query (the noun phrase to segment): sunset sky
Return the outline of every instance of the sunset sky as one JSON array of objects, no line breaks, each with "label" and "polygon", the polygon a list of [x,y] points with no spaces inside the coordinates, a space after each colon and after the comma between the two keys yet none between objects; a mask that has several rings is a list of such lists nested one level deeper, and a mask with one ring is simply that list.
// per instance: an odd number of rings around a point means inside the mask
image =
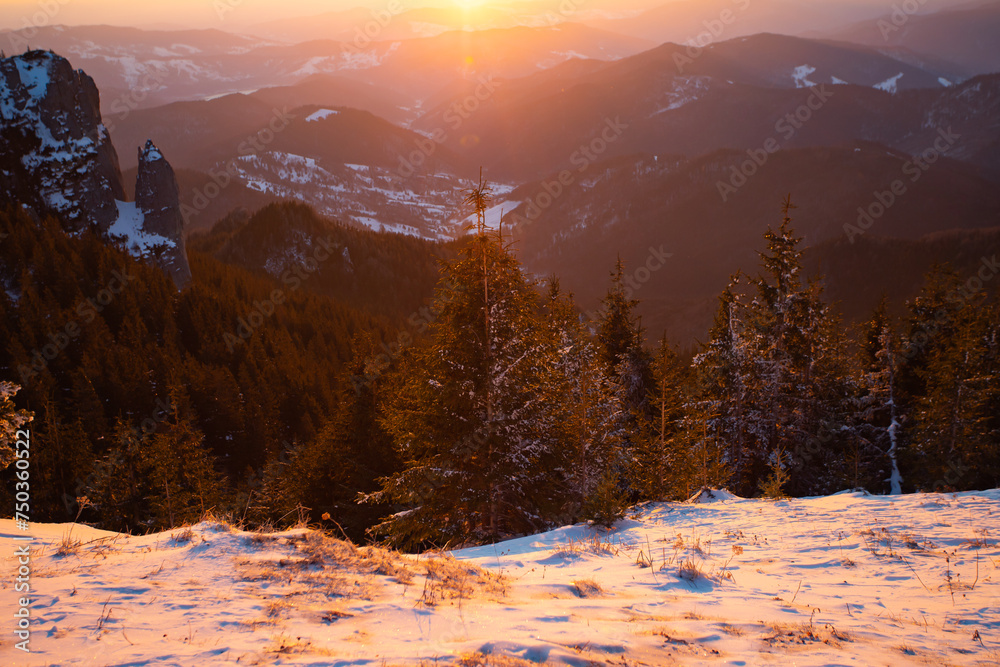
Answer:
[{"label": "sunset sky", "polygon": [[[393,0],[169,0],[161,2],[137,2],[133,0],[0,0],[0,29],[22,28],[36,23],[32,17],[39,17],[52,24],[82,25],[104,24],[172,28],[186,27],[231,29],[279,18],[314,15],[325,12],[346,10],[361,6],[377,9],[385,9]],[[528,0],[500,3],[487,0],[396,0],[405,10],[428,6],[467,8],[473,10],[479,6],[513,6],[525,13],[555,9],[565,2],[573,3],[578,12],[600,11],[617,13],[633,11],[678,1],[693,4],[705,4],[706,8],[725,5],[725,1],[715,0]],[[880,0],[837,0],[836,4],[874,7],[891,12],[891,3]],[[930,0],[923,4],[925,8],[964,4],[968,0]],[[794,4],[830,4],[831,0],[799,0]],[[772,0],[753,0],[758,3]]]}]

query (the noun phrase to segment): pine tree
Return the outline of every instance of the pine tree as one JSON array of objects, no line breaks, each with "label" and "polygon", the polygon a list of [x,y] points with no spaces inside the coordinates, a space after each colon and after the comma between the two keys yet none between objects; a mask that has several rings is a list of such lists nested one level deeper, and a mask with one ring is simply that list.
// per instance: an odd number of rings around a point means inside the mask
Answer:
[{"label": "pine tree", "polygon": [[612,276],[612,284],[603,300],[597,330],[597,338],[602,358],[623,390],[623,400],[627,409],[637,417],[647,412],[649,392],[653,389],[651,358],[644,346],[644,331],[635,310],[639,302],[629,297],[624,278],[624,264],[619,256]]},{"label": "pine tree", "polygon": [[562,478],[563,508],[564,516],[560,523],[572,523],[581,519],[596,519],[596,512],[606,516],[614,514],[606,505],[616,497],[603,492],[599,501],[595,498],[604,479],[625,467],[621,446],[627,417],[621,399],[621,393],[615,384],[608,367],[578,313],[571,296],[560,294],[558,281],[552,278],[545,304],[545,339],[550,348],[545,355],[553,360],[545,393],[560,398],[550,404],[557,410],[556,422],[559,458],[555,461]]},{"label": "pine tree", "polygon": [[[800,241],[791,230],[790,210],[794,208],[789,198],[784,203],[780,228],[766,231],[767,250],[761,253],[762,272],[749,282],[755,293],[748,304],[741,299],[738,275],[724,294],[708,346],[695,360],[708,394],[717,406],[713,435],[730,443],[728,462],[733,474],[731,484],[740,495],[754,495],[769,478],[787,477],[787,491],[793,494],[822,493],[841,471],[842,428],[847,418],[846,391],[848,373],[843,355],[843,342],[836,332],[837,323],[822,300],[818,284],[802,282]],[[775,467],[781,468],[782,475],[775,475]]]},{"label": "pine tree", "polygon": [[[858,466],[877,474],[876,482],[887,482],[890,494],[897,495],[902,492],[902,477],[899,466],[902,432],[903,416],[899,397],[897,371],[899,363],[899,349],[888,312],[888,302],[884,297],[867,324],[865,335],[861,348],[861,367],[860,390],[852,426],[856,449],[854,456]],[[869,486],[871,482],[861,483],[856,479],[855,486]]]},{"label": "pine tree", "polygon": [[698,398],[692,395],[692,372],[663,336],[653,363],[653,383],[655,388],[649,398],[651,416],[644,421],[635,454],[634,483],[646,500],[683,500],[689,498],[701,486],[718,483],[716,466],[720,461],[719,453],[706,436],[707,420],[700,418]]},{"label": "pine tree", "polygon": [[385,479],[382,489],[364,500],[392,502],[403,508],[372,531],[399,545],[482,542],[530,532],[545,525],[533,496],[544,486],[548,473],[537,465],[554,450],[552,397],[543,391],[549,365],[535,310],[535,294],[523,275],[519,264],[500,236],[485,228],[488,187],[483,183],[469,196],[478,215],[477,232],[454,263],[443,266],[443,282],[435,297],[438,316],[430,327],[429,345],[411,348],[394,380],[396,391],[387,401],[383,424],[392,437],[406,469]]},{"label": "pine tree", "polygon": [[170,528],[187,523],[197,522],[210,510],[216,508],[223,495],[224,482],[216,469],[214,460],[205,449],[202,436],[189,421],[178,418],[175,414],[173,423],[161,424],[157,432],[147,438],[143,451],[148,468],[150,491],[146,499],[149,508],[147,514],[158,527]]},{"label": "pine tree", "polygon": [[34,415],[24,410],[17,410],[13,403],[13,397],[21,388],[10,382],[0,381],[0,471],[5,469],[17,458],[14,444],[17,440],[17,432],[32,421]]},{"label": "pine tree", "polygon": [[910,391],[917,390],[911,462],[916,470],[911,474],[919,488],[939,490],[977,487],[995,482],[1000,448],[991,430],[991,340],[995,334],[991,332],[988,311],[984,306],[985,297],[982,293],[962,298],[957,273],[938,266],[929,274],[922,294],[911,305],[911,344],[919,348],[910,361],[915,365],[907,369]]},{"label": "pine tree", "polygon": [[709,340],[692,362],[700,391],[699,410],[703,444],[722,443],[724,450],[720,458],[728,467],[730,478],[725,482],[735,492],[741,495],[752,495],[753,491],[750,451],[750,441],[745,425],[745,418],[752,399],[752,380],[750,376],[750,352],[744,335],[743,308],[740,292],[740,274],[735,274],[719,299],[719,308],[709,335]]}]

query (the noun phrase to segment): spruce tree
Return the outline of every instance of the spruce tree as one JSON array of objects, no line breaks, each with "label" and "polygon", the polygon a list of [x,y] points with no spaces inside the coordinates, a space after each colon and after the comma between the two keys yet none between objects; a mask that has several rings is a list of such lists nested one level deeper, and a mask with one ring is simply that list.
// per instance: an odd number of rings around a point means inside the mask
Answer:
[{"label": "spruce tree", "polygon": [[761,253],[762,272],[749,282],[755,294],[747,304],[740,292],[738,275],[723,295],[709,343],[694,361],[717,408],[715,435],[730,443],[729,458],[733,490],[741,495],[754,495],[770,479],[769,492],[786,491],[794,495],[825,492],[837,475],[841,475],[843,438],[840,433],[846,420],[849,376],[843,355],[843,342],[836,332],[838,323],[822,300],[820,286],[802,280],[800,240],[791,229],[790,211],[794,208],[789,198],[783,204],[781,226],[764,234],[768,249]]},{"label": "spruce tree", "polygon": [[544,334],[552,367],[545,392],[558,399],[551,404],[555,409],[559,458],[556,463],[562,482],[559,488],[563,494],[561,523],[571,523],[581,519],[597,519],[616,514],[616,509],[607,507],[609,499],[616,500],[615,496],[599,488],[603,481],[625,467],[621,444],[627,419],[620,392],[608,367],[574,305],[572,295],[563,295],[560,291],[558,281],[552,278],[545,302]]},{"label": "spruce tree", "polygon": [[622,398],[628,410],[637,416],[644,414],[648,411],[648,396],[653,387],[651,356],[644,346],[644,331],[635,310],[639,302],[629,297],[624,278],[624,264],[619,256],[612,274],[612,284],[603,300],[597,330],[597,338],[601,355],[624,392]]},{"label": "spruce tree", "polygon": [[944,267],[936,267],[928,276],[923,292],[911,305],[911,332],[912,368],[907,368],[910,391],[916,390],[912,452],[909,460],[917,487],[927,490],[969,489],[992,484],[996,478],[1000,449],[991,429],[993,399],[991,383],[993,336],[983,293],[964,295],[957,273]]},{"label": "spruce tree", "polygon": [[538,512],[536,494],[550,476],[538,463],[550,456],[554,447],[551,403],[558,399],[543,391],[549,369],[535,309],[536,295],[502,236],[486,228],[485,214],[490,194],[483,182],[469,197],[477,213],[477,229],[454,263],[444,264],[442,285],[435,296],[436,319],[429,327],[429,343],[412,348],[393,381],[397,391],[386,400],[384,424],[406,469],[383,480],[382,490],[364,497],[369,501],[392,502],[402,509],[372,530],[396,545],[479,543],[539,529],[546,524]]},{"label": "spruce tree", "polygon": [[754,490],[750,440],[745,421],[752,399],[752,379],[749,375],[750,367],[750,352],[744,335],[743,308],[740,290],[741,274],[735,274],[719,299],[719,307],[707,342],[692,362],[700,391],[699,409],[703,442],[723,443],[724,450],[721,457],[728,466],[730,476],[726,483],[738,495],[752,495]]},{"label": "spruce tree", "polygon": [[[748,424],[757,442],[753,458],[758,483],[762,482],[765,469],[771,470],[769,479],[787,478],[787,492],[793,495],[817,494],[831,491],[831,480],[842,474],[843,427],[846,423],[849,374],[843,355],[843,338],[837,333],[838,323],[822,300],[820,286],[814,282],[802,282],[800,239],[792,231],[790,212],[795,208],[788,197],[783,204],[781,226],[764,234],[768,247],[761,255],[763,272],[754,282],[756,294],[750,306],[749,322],[752,329],[751,354],[756,399]],[[789,469],[787,477],[774,470],[787,465]]]},{"label": "spruce tree", "polygon": [[649,397],[650,415],[643,423],[640,437],[636,448],[633,474],[634,484],[643,498],[651,500],[683,500],[689,498],[699,487],[719,483],[716,465],[719,461],[719,453],[707,437],[707,421],[700,412],[701,406],[692,391],[693,378],[691,369],[671,346],[664,335],[661,340],[652,367],[654,388]]},{"label": "spruce tree", "polygon": [[17,439],[17,432],[32,421],[33,415],[27,411],[15,409],[12,398],[21,388],[10,382],[0,381],[0,471],[5,469],[16,459],[15,443]]},{"label": "spruce tree", "polygon": [[855,486],[869,487],[878,484],[873,490],[881,490],[886,484],[890,494],[897,495],[902,492],[902,477],[899,464],[903,434],[902,427],[905,420],[898,388],[899,345],[888,312],[888,302],[884,297],[867,323],[861,347],[861,367],[860,388],[852,426],[855,446],[854,456],[858,466],[865,469],[864,481],[856,481]]}]

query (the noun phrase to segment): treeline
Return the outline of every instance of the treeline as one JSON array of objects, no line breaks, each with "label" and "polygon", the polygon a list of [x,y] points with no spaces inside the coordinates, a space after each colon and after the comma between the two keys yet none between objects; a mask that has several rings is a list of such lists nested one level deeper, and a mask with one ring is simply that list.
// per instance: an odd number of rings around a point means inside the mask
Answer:
[{"label": "treeline", "polygon": [[707,342],[692,359],[684,359],[664,339],[653,354],[643,346],[644,335],[618,265],[596,322],[584,322],[573,302],[552,279],[540,297],[502,237],[481,227],[457,261],[446,266],[434,309],[439,315],[422,345],[412,348],[366,404],[374,407],[382,443],[390,443],[405,467],[382,480],[379,491],[359,496],[360,502],[388,504],[393,511],[370,532],[402,547],[485,542],[583,519],[608,522],[622,515],[629,502],[687,498],[703,486],[727,487],[742,496],[814,495],[854,488],[878,493],[994,487],[1000,480],[1000,310],[984,290],[992,276],[988,258],[979,272],[965,280],[945,267],[934,268],[904,322],[892,323],[884,302],[855,336],[848,333],[823,298],[820,284],[802,277],[800,240],[794,236],[787,201],[779,228],[767,231],[758,275],[737,274],[720,297],[719,310]]},{"label": "treeline", "polygon": [[[272,515],[262,498],[261,471],[299,442],[314,442],[337,409],[356,342],[367,336],[384,337],[397,328],[388,317],[338,302],[308,289],[309,276],[296,283],[226,264],[198,250],[189,253],[195,279],[193,286],[178,294],[167,276],[89,232],[69,237],[54,219],[36,221],[17,206],[0,210],[0,374],[22,387],[14,401],[33,412],[32,518],[39,521],[63,521],[77,517],[111,529],[149,530],[197,519],[204,511],[229,512],[256,522]],[[319,284],[332,267],[319,264],[311,271]],[[13,480],[5,478],[2,495],[13,492]]]},{"label": "treeline", "polygon": [[[439,276],[438,260],[455,256],[453,244],[432,243],[420,238],[375,232],[331,223],[317,215],[311,207],[297,202],[284,202],[265,206],[252,215],[242,210],[235,211],[221,220],[208,232],[193,235],[187,244],[190,249],[210,255],[223,262],[292,282],[300,277],[304,288],[350,306],[378,314],[396,323],[424,305],[432,293]],[[322,243],[334,249],[322,262],[323,271],[309,272],[303,264],[310,261],[311,246]]]},{"label": "treeline", "polygon": [[[208,509],[252,524],[295,521],[303,513],[358,540],[374,537],[407,548],[488,541],[581,520],[614,521],[635,501],[687,498],[702,486],[727,487],[741,496],[812,495],[860,487],[876,493],[994,487],[1000,478],[1000,306],[988,299],[994,268],[964,278],[941,266],[932,271],[904,321],[894,321],[884,303],[859,331],[847,331],[824,300],[819,282],[805,280],[787,204],[779,227],[767,233],[758,275],[737,274],[721,296],[714,327],[695,355],[682,355],[665,339],[650,351],[618,263],[598,317],[588,321],[554,278],[540,285],[528,280],[506,239],[485,226],[486,191],[472,196],[480,215],[480,228],[457,247],[417,260],[421,247],[393,236],[365,235],[366,246],[350,242],[352,260],[319,260],[299,290],[281,278],[291,265],[273,265],[259,247],[308,249],[288,241],[330,230],[297,204],[268,207],[260,219],[233,217],[190,246],[194,285],[178,295],[165,276],[91,234],[68,238],[54,221],[35,222],[16,208],[0,212],[0,272],[5,288],[0,295],[0,374],[23,386],[16,406],[32,410],[34,520],[84,519],[110,529],[153,530],[197,519]],[[430,304],[411,311],[430,266],[443,256],[439,282]],[[380,283],[336,286],[349,266]],[[401,292],[373,313],[359,304],[395,287]],[[281,304],[261,309],[278,291]]]}]

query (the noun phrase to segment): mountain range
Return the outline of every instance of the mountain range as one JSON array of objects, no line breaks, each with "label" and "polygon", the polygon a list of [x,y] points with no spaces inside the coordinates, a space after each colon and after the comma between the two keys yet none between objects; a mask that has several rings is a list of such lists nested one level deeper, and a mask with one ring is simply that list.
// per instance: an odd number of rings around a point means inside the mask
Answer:
[{"label": "mountain range", "polygon": [[[234,209],[255,210],[282,199],[307,203],[321,216],[371,230],[444,241],[462,235],[471,218],[464,197],[482,172],[494,190],[488,221],[512,234],[527,269],[539,277],[556,272],[586,310],[595,309],[617,256],[636,271],[655,251],[671,257],[640,286],[646,327],[690,341],[705,332],[716,295],[735,270],[753,271],[759,239],[789,192],[796,205],[795,221],[817,266],[836,253],[830,286],[850,283],[849,247],[930,243],[922,258],[948,259],[947,244],[925,241],[941,234],[987,234],[1000,214],[1000,59],[988,48],[977,48],[1000,13],[996,1],[914,16],[872,15],[869,22],[844,23],[836,8],[805,8],[785,24],[773,18],[786,9],[779,3],[716,3],[717,15],[682,1],[627,18],[599,19],[582,12],[555,22],[505,13],[483,14],[486,29],[466,31],[457,14],[443,10],[404,12],[369,27],[365,11],[327,13],[313,21],[290,20],[235,33],[56,26],[39,30],[32,44],[53,45],[93,75],[102,93],[98,107],[117,150],[108,180],[118,202],[134,196],[135,188],[114,185],[136,178],[147,139],[173,168],[186,232],[206,230]],[[871,304],[882,280],[862,296],[847,291],[844,307],[854,317]],[[894,22],[906,25],[876,40],[871,30]],[[757,23],[790,34],[762,33]],[[840,27],[820,31],[821,19]],[[119,215],[104,201],[107,219]],[[967,34],[965,51],[955,43]]]}]

